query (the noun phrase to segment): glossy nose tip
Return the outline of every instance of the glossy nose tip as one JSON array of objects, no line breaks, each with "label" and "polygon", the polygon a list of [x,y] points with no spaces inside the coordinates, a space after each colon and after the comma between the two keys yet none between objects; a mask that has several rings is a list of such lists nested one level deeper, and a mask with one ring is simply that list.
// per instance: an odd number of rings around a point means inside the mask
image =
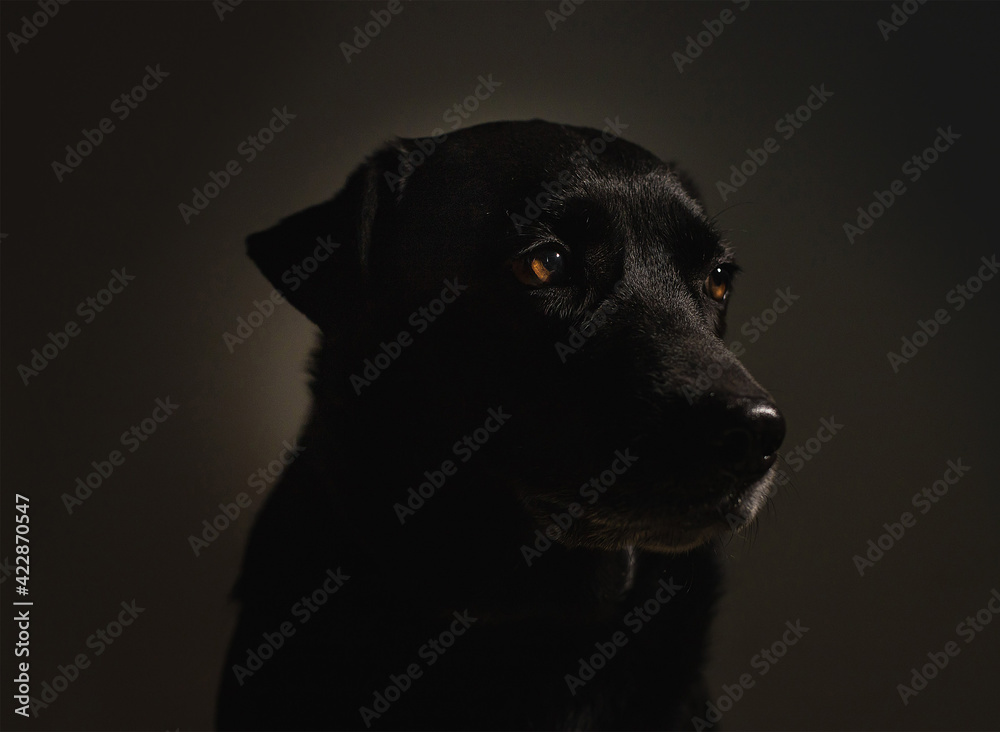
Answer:
[{"label": "glossy nose tip", "polygon": [[759,447],[764,456],[775,456],[784,439],[786,427],[784,418],[780,411],[772,404],[768,402],[759,402],[750,410],[750,421],[755,426],[759,440]]},{"label": "glossy nose tip", "polygon": [[725,468],[751,476],[760,476],[775,463],[778,451],[785,435],[785,421],[779,410],[770,401],[741,399],[733,402],[727,410],[726,421],[716,441],[717,455]]}]

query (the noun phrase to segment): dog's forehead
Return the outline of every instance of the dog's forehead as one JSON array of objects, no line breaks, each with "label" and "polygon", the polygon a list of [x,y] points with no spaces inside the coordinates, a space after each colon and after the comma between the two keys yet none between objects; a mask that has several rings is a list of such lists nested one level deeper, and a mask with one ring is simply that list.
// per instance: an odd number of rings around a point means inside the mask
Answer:
[{"label": "dog's forehead", "polygon": [[[400,225],[414,246],[427,245],[437,252],[455,247],[468,251],[470,245],[500,252],[524,246],[524,238],[584,230],[592,241],[631,241],[636,246],[671,239],[700,251],[719,242],[699,202],[669,167],[645,149],[597,130],[534,121],[479,125],[437,142],[434,148],[409,174],[399,198]],[[416,141],[401,141],[402,146],[415,145]]]}]

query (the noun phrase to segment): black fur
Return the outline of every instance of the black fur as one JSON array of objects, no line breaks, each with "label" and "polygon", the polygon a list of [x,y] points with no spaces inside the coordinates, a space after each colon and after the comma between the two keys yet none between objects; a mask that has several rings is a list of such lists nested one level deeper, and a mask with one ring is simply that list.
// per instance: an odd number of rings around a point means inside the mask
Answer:
[{"label": "black fur", "polygon": [[[243,607],[223,676],[217,724],[228,729],[557,729],[657,729],[690,727],[704,699],[700,670],[719,574],[710,540],[750,521],[765,499],[785,424],[768,396],[723,344],[725,305],[708,297],[706,277],[728,282],[733,257],[686,181],[646,150],[597,130],[530,121],[479,125],[438,140],[400,140],[371,156],[333,200],[290,217],[248,241],[250,255],[276,287],[323,331],[313,367],[314,408],[301,440],[306,449],[287,470],[257,519],[235,593]],[[560,277],[536,288],[521,282],[532,258],[556,251],[565,263]],[[349,577],[307,621],[293,607],[337,570]],[[354,379],[404,329],[413,339],[368,386]],[[249,658],[286,621],[294,631],[252,675],[234,673],[235,664],[252,671]],[[304,281],[286,273],[316,251],[318,236],[341,245]],[[422,505],[409,493],[448,461],[457,469]],[[376,700],[413,664],[421,671],[387,708]],[[443,292],[460,292],[432,322],[419,312]],[[449,629],[462,632],[442,654],[424,645]],[[610,657],[589,681],[581,664],[602,651]],[[489,436],[481,446],[458,449],[466,435]]]}]

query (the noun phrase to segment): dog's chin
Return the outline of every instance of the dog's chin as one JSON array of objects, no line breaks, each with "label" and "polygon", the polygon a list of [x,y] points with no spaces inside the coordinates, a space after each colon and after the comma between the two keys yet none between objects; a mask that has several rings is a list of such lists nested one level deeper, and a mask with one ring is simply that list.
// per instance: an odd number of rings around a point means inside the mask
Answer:
[{"label": "dog's chin", "polygon": [[627,510],[610,512],[596,510],[580,519],[568,530],[555,537],[559,542],[569,547],[577,546],[612,551],[635,548],[658,553],[683,553],[694,549],[718,537],[725,536],[751,523],[766,503],[774,478],[772,469],[764,477],[745,487],[734,489],[718,500],[693,506],[682,512],[667,510],[661,514],[654,510],[646,510],[632,514]]}]

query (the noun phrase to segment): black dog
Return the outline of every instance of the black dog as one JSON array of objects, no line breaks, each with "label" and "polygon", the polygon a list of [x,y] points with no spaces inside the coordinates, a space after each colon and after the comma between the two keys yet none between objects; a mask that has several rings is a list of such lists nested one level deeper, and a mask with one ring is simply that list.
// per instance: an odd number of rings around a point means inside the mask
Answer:
[{"label": "black dog", "polygon": [[217,723],[226,729],[656,729],[689,727],[705,711],[700,668],[719,575],[710,541],[751,520],[766,498],[785,424],[768,394],[727,349],[721,338],[735,264],[688,182],[644,149],[598,130],[531,121],[479,125],[439,139],[400,140],[372,155],[333,200],[293,216],[248,241],[250,255],[267,277],[324,335],[313,364],[314,409],[302,438],[304,453],[291,464],[256,522],[235,593],[243,607],[224,673]]}]

